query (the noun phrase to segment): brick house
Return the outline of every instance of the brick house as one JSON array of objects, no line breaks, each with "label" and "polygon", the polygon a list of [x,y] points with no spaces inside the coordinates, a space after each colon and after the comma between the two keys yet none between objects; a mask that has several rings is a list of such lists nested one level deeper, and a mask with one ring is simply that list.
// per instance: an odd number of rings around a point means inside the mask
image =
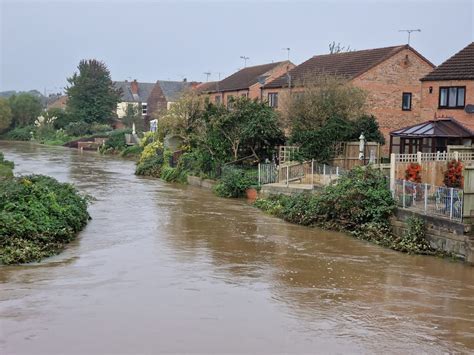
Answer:
[{"label": "brick house", "polygon": [[[275,106],[274,101],[278,102],[278,98],[286,95],[290,92],[304,90],[304,82],[318,75],[325,74],[333,74],[347,78],[353,85],[367,91],[367,112],[375,116],[382,132],[389,143],[389,132],[401,127],[415,124],[421,121],[421,88],[420,79],[429,73],[435,67],[432,63],[411,47],[407,45],[396,46],[324,55],[317,55],[304,62],[280,77],[263,86],[262,91],[262,97],[267,99],[270,105]],[[383,149],[384,154],[388,154],[389,148],[388,144]],[[280,106],[285,104],[283,99]]]},{"label": "brick house", "polygon": [[146,116],[151,117],[154,115],[167,110],[175,102],[176,102],[184,91],[197,85],[199,83],[193,82],[189,82],[185,79],[182,81],[169,81],[159,80],[155,83],[151,92],[148,98],[147,105],[148,111]]},{"label": "brick house", "polygon": [[473,42],[441,64],[421,79],[421,116],[427,121],[418,125],[405,127],[391,132],[390,151],[394,153],[406,153],[447,151],[449,145],[461,146],[472,146],[474,139],[474,42]]},{"label": "brick house", "polygon": [[222,80],[215,83],[215,88],[207,91],[211,102],[216,103],[224,103],[227,105],[231,99],[243,96],[253,99],[261,99],[261,87],[267,83],[283,75],[296,66],[289,61],[281,61],[283,62],[278,62],[248,67],[242,69]]},{"label": "brick house", "polygon": [[148,99],[152,90],[155,85],[154,83],[137,82],[137,80],[130,81],[124,80],[126,81],[115,81],[114,84],[115,88],[121,90],[121,102],[118,103],[117,108],[117,116],[119,119],[123,118],[126,114],[127,106],[130,105],[137,107],[141,112],[144,118],[147,114],[147,105]]},{"label": "brick house", "polygon": [[421,110],[422,114],[426,119],[430,119],[434,117],[452,117],[468,128],[474,130],[474,41],[451,57],[421,79],[422,85],[421,98]]}]

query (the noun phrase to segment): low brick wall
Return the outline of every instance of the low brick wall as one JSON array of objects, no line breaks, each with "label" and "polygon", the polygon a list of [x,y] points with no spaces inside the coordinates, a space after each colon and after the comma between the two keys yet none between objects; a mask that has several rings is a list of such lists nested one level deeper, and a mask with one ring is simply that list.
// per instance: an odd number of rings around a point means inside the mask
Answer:
[{"label": "low brick wall", "polygon": [[217,181],[208,179],[203,179],[199,177],[187,175],[187,183],[192,186],[195,186],[203,188],[210,190],[212,190],[217,183]]},{"label": "low brick wall", "polygon": [[407,220],[413,216],[419,217],[425,221],[427,228],[427,237],[432,247],[438,250],[450,253],[470,263],[474,263],[474,237],[472,234],[472,226],[469,224],[464,224],[459,222],[451,221],[447,219],[424,215],[412,211],[401,209],[397,209],[391,223],[395,235],[400,236],[408,229]]}]

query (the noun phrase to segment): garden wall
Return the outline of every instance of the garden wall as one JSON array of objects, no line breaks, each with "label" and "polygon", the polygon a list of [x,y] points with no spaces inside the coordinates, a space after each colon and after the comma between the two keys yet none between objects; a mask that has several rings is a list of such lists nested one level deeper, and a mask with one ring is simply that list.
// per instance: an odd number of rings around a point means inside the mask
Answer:
[{"label": "garden wall", "polygon": [[401,236],[408,228],[407,220],[413,216],[421,218],[425,221],[427,228],[426,236],[433,248],[440,251],[451,253],[455,256],[474,265],[474,236],[472,233],[472,225],[457,222],[442,218],[425,215],[408,210],[402,209],[397,209],[394,216],[391,221],[393,231],[396,236]]}]

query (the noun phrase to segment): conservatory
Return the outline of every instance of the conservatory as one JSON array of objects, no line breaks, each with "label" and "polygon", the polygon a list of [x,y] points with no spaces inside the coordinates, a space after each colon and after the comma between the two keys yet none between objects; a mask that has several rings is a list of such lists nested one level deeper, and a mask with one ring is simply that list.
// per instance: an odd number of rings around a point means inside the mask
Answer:
[{"label": "conservatory", "polygon": [[453,118],[440,118],[428,121],[390,132],[390,153],[413,154],[419,152],[428,153],[443,152],[447,151],[447,146],[471,146],[474,138],[474,133]]}]

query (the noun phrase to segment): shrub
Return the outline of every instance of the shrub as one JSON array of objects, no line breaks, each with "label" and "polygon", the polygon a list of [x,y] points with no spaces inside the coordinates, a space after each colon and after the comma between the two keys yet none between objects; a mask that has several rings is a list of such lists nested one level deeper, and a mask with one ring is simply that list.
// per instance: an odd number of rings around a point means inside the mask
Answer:
[{"label": "shrub", "polygon": [[108,125],[106,124],[94,123],[90,126],[90,130],[92,134],[96,134],[105,133],[112,131],[112,128]]},{"label": "shrub", "polygon": [[405,172],[405,179],[409,181],[417,183],[421,183],[421,169],[422,171],[420,164],[416,163],[410,163],[407,168]]},{"label": "shrub", "polygon": [[218,184],[216,185],[214,190],[217,195],[221,197],[235,198],[240,197],[244,195],[246,190],[251,186],[256,184],[257,182],[253,176],[249,172],[242,169],[227,167],[229,168],[224,169],[222,176]]},{"label": "shrub", "polygon": [[135,173],[136,175],[156,177],[160,177],[162,167],[163,163],[163,157],[162,153],[148,158],[138,163],[136,169]]},{"label": "shrub", "polygon": [[367,167],[356,167],[348,173],[340,178],[337,184],[329,187],[324,190],[319,197],[319,212],[325,220],[335,220],[342,225],[344,229],[353,230],[356,226],[371,222],[386,223],[393,212],[395,204],[385,178],[380,171]]},{"label": "shrub", "polygon": [[463,165],[460,161],[452,160],[452,161],[448,163],[447,169],[444,174],[444,183],[447,187],[458,188],[463,188]]},{"label": "shrub", "polygon": [[0,261],[5,264],[31,262],[55,254],[63,248],[86,224],[89,217],[86,198],[80,195],[72,185],[61,183],[50,177],[38,175],[31,175],[18,178],[0,180]]},{"label": "shrub", "polygon": [[107,151],[119,152],[127,148],[125,134],[130,133],[131,133],[131,130],[125,129],[123,130],[117,130],[110,132],[106,141],[104,145],[104,149]]},{"label": "shrub", "polygon": [[412,217],[407,220],[408,225],[408,229],[403,233],[402,237],[395,239],[393,245],[393,249],[408,253],[427,254],[432,254],[435,252],[432,248],[429,242],[426,238],[426,226],[425,222],[420,218],[416,217]]},{"label": "shrub", "polygon": [[6,138],[10,140],[21,141],[27,141],[31,140],[32,136],[32,132],[34,132],[35,128],[34,126],[26,126],[22,127],[18,127],[12,130],[7,133]]},{"label": "shrub", "polygon": [[123,157],[136,157],[140,156],[143,150],[143,149],[141,146],[137,145],[132,145],[134,146],[129,146],[124,149],[120,154]]},{"label": "shrub", "polygon": [[65,130],[66,133],[70,136],[79,137],[89,135],[91,132],[91,126],[87,123],[82,121],[78,121],[76,122],[72,122],[66,125]]}]

